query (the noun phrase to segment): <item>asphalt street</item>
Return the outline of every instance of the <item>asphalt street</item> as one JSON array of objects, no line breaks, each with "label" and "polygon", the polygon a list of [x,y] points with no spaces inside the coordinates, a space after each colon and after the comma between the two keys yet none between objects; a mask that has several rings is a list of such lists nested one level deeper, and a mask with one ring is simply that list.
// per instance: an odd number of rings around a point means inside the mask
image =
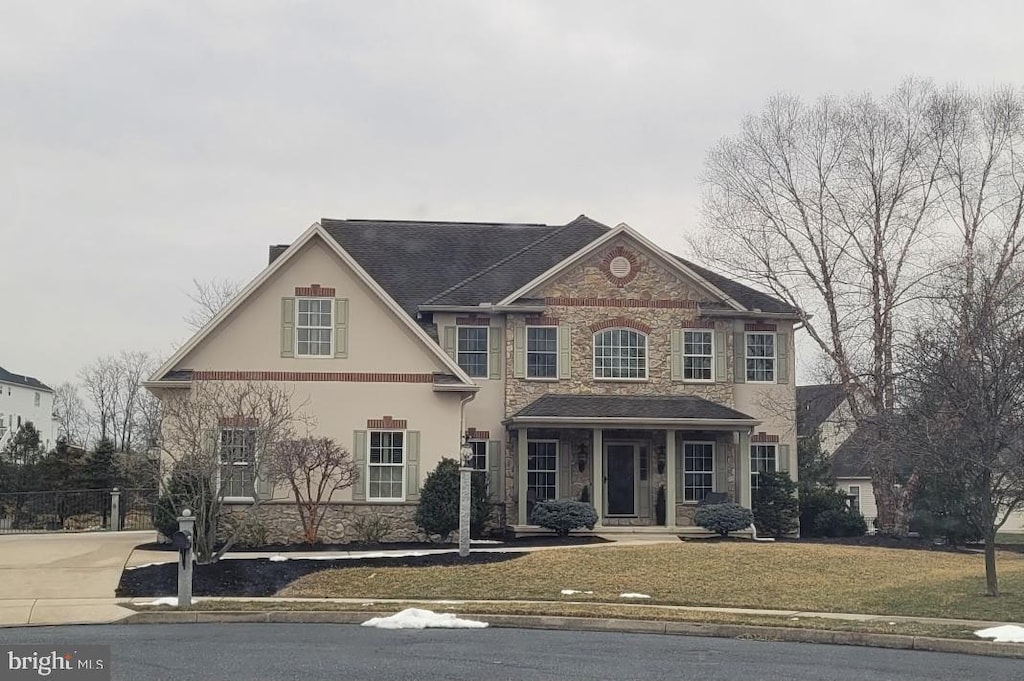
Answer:
[{"label": "asphalt street", "polygon": [[657,635],[508,629],[389,631],[346,625],[314,624],[205,624],[197,625],[104,625],[0,629],[0,643],[57,644],[61,645],[112,644],[112,676],[118,680],[181,681],[364,679],[399,681],[427,679],[502,679],[532,681],[555,679],[699,679],[703,681],[746,679],[905,681],[914,680],[1020,680],[1024,675],[1024,665],[1020,660],[872,648]]}]

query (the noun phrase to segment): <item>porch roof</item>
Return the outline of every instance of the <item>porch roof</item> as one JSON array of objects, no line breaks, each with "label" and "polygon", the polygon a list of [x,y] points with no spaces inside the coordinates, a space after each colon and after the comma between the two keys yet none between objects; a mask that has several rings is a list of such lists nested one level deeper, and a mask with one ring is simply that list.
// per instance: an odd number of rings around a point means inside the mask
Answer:
[{"label": "porch roof", "polygon": [[623,425],[634,427],[665,427],[669,426],[732,429],[741,429],[759,425],[761,421],[729,407],[695,396],[583,395],[559,395],[549,394],[541,397],[508,419],[505,425],[604,425],[609,427]]}]

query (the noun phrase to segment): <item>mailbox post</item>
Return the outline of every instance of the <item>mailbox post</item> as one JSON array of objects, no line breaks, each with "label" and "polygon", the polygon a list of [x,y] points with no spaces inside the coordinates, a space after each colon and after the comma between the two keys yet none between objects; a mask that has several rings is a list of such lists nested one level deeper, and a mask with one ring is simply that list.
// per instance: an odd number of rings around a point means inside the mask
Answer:
[{"label": "mailbox post", "polygon": [[195,520],[190,509],[182,509],[182,515],[178,517],[179,529],[172,537],[172,545],[179,550],[178,578],[178,607],[190,606],[192,602],[193,572],[194,562],[193,535]]}]

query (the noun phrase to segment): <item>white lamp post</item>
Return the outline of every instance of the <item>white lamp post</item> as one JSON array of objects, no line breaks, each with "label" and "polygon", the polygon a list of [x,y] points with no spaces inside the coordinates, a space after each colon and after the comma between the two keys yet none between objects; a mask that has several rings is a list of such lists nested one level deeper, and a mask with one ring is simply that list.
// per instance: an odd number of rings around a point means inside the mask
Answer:
[{"label": "white lamp post", "polygon": [[471,475],[473,470],[471,466],[473,458],[473,450],[469,443],[469,439],[466,435],[460,451],[461,456],[460,479],[459,526],[459,557],[468,557],[470,550],[470,517],[471,495]]}]

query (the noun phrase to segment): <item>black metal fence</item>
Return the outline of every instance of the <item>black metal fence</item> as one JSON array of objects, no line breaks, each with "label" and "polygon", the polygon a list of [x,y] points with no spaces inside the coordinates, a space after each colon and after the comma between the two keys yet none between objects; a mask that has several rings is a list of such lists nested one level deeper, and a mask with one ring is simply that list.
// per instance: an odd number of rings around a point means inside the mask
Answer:
[{"label": "black metal fence", "polygon": [[75,532],[126,529],[153,529],[152,511],[158,495],[156,489],[129,489],[123,490],[73,490],[0,493],[0,534],[43,532]]}]

